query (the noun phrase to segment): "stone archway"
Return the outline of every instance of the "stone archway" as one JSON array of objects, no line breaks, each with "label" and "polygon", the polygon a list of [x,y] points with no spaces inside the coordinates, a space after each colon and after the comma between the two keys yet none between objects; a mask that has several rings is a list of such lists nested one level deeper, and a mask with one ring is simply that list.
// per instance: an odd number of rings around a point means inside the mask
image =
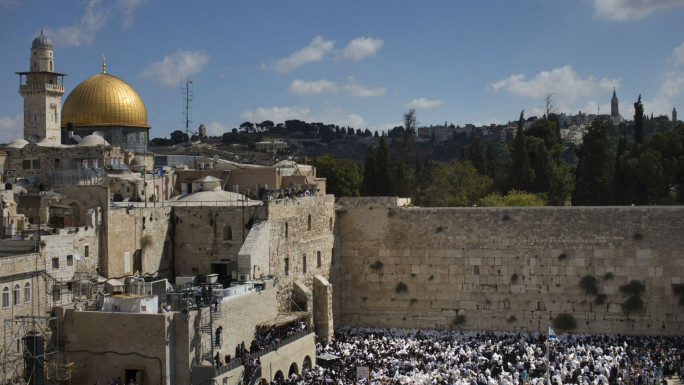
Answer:
[{"label": "stone archway", "polygon": [[277,381],[281,382],[284,381],[284,375],[282,371],[280,370],[278,370],[275,375],[273,381]]},{"label": "stone archway", "polygon": [[288,377],[292,376],[293,374],[298,375],[299,373],[298,367],[296,363],[294,361],[290,366],[288,373]]},{"label": "stone archway", "polygon": [[312,361],[310,357],[311,356],[306,356],[304,359],[302,366],[302,373],[305,373],[312,369]]}]

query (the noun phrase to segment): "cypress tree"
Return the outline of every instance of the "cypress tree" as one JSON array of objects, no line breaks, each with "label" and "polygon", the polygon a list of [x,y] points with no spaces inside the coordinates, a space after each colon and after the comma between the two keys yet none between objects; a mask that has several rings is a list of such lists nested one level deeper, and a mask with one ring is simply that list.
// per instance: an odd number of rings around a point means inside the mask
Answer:
[{"label": "cypress tree", "polygon": [[576,206],[586,206],[609,205],[613,202],[614,160],[613,153],[611,149],[608,134],[610,123],[601,119],[597,118],[584,136],[582,145],[578,151],[579,162],[577,168],[575,189],[572,196],[572,204]]},{"label": "cypress tree", "polygon": [[371,145],[368,149],[365,157],[363,179],[361,187],[361,196],[376,196],[376,177],[375,168],[376,170],[375,162],[375,158],[373,146]]},{"label": "cypress tree", "polygon": [[394,164],[385,136],[383,135],[380,140],[378,148],[375,154],[375,185],[376,187],[375,191],[377,196],[395,196],[394,183],[394,175],[395,171]]},{"label": "cypress tree", "polygon": [[511,185],[514,189],[526,191],[530,191],[534,177],[534,173],[531,167],[531,164],[525,141],[525,134],[523,129],[524,119],[524,109],[520,115],[516,132],[516,136],[510,151],[512,161],[510,173]]},{"label": "cypress tree", "polygon": [[641,95],[638,96],[638,101],[634,103],[635,114],[634,117],[634,133],[635,147],[640,147],[641,144],[643,144],[645,134],[644,133],[644,115],[643,106],[641,102]]}]

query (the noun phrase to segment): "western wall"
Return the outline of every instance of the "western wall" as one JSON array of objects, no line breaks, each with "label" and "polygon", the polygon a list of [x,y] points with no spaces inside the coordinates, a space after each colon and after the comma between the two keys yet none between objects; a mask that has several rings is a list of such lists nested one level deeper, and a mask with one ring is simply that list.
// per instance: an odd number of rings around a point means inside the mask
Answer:
[{"label": "western wall", "polygon": [[[573,332],[667,335],[680,334],[684,327],[684,308],[671,285],[684,282],[684,207],[580,207],[432,208],[400,207],[403,203],[395,198],[341,198],[337,200],[336,249],[333,272],[335,325],[414,328],[457,328],[475,330],[545,331],[549,321],[560,315],[573,318],[577,325]],[[641,311],[633,305],[643,303]],[[626,285],[629,292],[619,290]]]}]

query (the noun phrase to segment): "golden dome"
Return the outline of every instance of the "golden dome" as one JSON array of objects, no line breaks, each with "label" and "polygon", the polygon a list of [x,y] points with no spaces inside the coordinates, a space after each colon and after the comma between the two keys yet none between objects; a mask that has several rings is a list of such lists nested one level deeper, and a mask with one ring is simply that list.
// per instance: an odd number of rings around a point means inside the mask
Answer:
[{"label": "golden dome", "polygon": [[94,126],[123,126],[148,127],[146,109],[142,100],[133,88],[121,79],[103,72],[87,79],[78,85],[69,95],[63,105],[61,122],[63,127],[67,127],[67,123],[73,123],[75,127]]}]

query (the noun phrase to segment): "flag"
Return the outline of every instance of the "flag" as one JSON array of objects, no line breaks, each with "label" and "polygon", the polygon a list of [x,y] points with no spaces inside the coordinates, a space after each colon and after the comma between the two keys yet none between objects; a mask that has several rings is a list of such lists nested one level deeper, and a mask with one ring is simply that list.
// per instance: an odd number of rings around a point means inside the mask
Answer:
[{"label": "flag", "polygon": [[145,168],[143,167],[141,171],[141,177],[144,177],[145,175]]},{"label": "flag", "polygon": [[553,330],[550,324],[548,326],[548,338],[551,339],[556,339],[557,341],[557,336]]},{"label": "flag", "polygon": [[162,167],[159,167],[158,172],[158,178],[162,178],[163,171]]}]

